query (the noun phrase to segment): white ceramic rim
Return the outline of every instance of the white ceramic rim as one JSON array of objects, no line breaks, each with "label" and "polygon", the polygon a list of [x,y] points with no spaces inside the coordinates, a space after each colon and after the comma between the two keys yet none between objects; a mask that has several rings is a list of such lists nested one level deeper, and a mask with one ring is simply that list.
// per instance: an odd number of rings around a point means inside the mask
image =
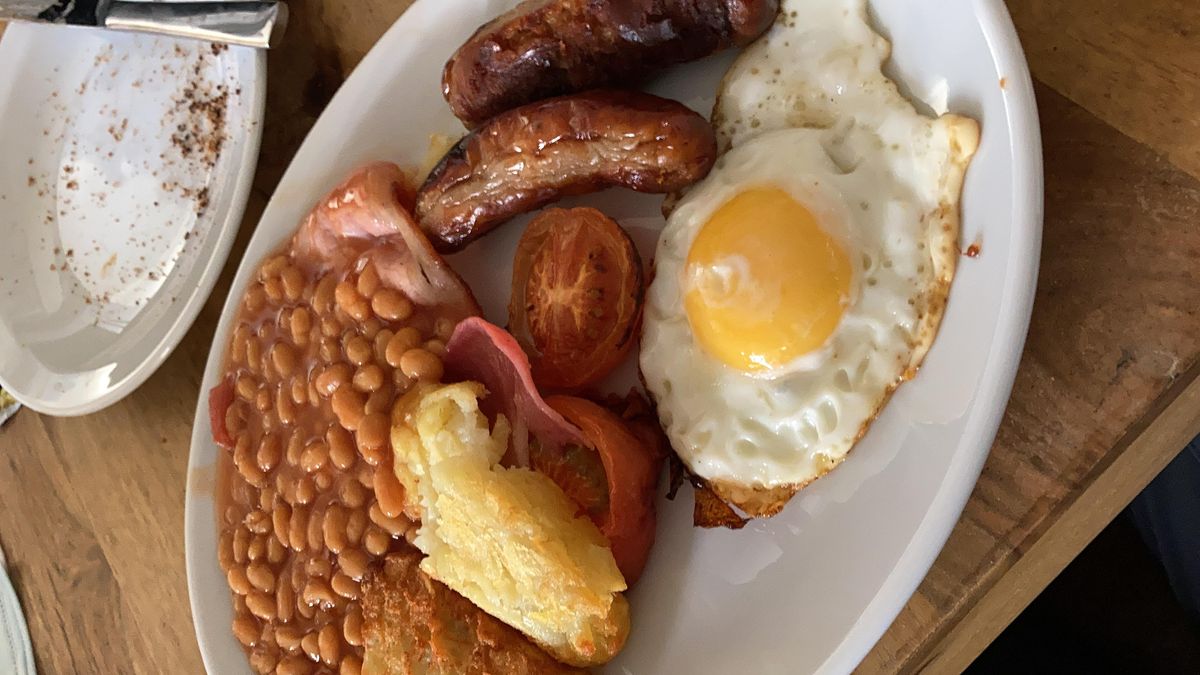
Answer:
[{"label": "white ceramic rim", "polygon": [[[985,365],[978,394],[962,436],[964,444],[982,449],[974,453],[956,453],[947,474],[909,545],[882,587],[840,644],[833,648],[817,673],[851,672],[875,645],[925,577],[958,520],[989,453],[982,450],[991,446],[1003,414],[1020,360],[1029,323],[1037,283],[1043,211],[1043,177],[1040,127],[1032,80],[1014,25],[1002,0],[974,0],[980,26],[1000,71],[1006,74],[1004,101],[1012,144],[1012,200],[1014,216],[1010,236],[1013,252],[1027,252],[1025,259],[1014,259],[1005,282],[994,341],[995,347]],[[204,666],[211,673],[210,647],[195,618],[199,615],[197,565],[212,563],[195,559],[197,549],[192,539],[203,528],[216,529],[215,515],[185,508],[185,550],[190,604]],[[230,305],[240,299],[242,268],[257,261],[243,260],[222,312],[213,345],[223,345],[231,322]],[[193,450],[208,437],[207,391],[200,391],[192,437]],[[386,54],[370,52],[342,87],[357,79],[376,77],[385,64]],[[189,456],[188,485],[185,505],[193,500],[195,452]],[[335,117],[348,102],[336,95],[321,117]],[[210,353],[202,382],[206,382],[219,361]],[[294,160],[279,183],[285,186],[296,169]],[[316,125],[294,157],[302,157]],[[403,14],[387,33],[403,29]],[[259,230],[247,248],[254,249],[257,238],[268,234]]]},{"label": "white ceramic rim", "polygon": [[[251,167],[241,172],[241,178],[234,187],[229,208],[222,218],[214,218],[212,226],[220,229],[212,255],[199,276],[195,289],[188,297],[145,361],[94,399],[75,405],[57,405],[50,401],[19,395],[0,375],[0,386],[10,393],[24,405],[37,412],[53,416],[66,417],[81,416],[102,410],[129,395],[154,374],[179,345],[201,311],[225,266],[242,221],[254,180],[260,148],[266,97],[266,56],[264,50],[257,50],[254,61],[254,78],[242,91],[247,97],[252,124],[236,166]],[[73,377],[72,373],[55,374],[50,380],[64,380]]]}]

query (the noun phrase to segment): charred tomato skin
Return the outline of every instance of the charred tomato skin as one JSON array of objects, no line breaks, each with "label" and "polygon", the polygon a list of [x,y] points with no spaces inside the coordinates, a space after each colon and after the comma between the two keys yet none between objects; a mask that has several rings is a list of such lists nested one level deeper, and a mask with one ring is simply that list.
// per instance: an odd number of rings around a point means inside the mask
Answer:
[{"label": "charred tomato skin", "polygon": [[645,280],[640,257],[631,239],[615,221],[593,208],[549,209],[529,224],[517,248],[509,308],[510,330],[530,357],[534,381],[542,388],[557,390],[578,390],[595,384],[625,360],[637,340],[645,292]]}]

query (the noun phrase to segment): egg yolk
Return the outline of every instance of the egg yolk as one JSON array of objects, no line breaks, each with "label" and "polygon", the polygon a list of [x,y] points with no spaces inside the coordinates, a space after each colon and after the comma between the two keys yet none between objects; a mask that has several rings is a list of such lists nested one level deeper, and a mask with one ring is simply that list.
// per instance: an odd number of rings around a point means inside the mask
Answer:
[{"label": "egg yolk", "polygon": [[821,347],[836,328],[849,299],[852,272],[849,258],[841,245],[822,228],[812,212],[788,193],[773,186],[746,190],[721,206],[704,225],[693,242],[686,263],[685,309],[695,338],[708,353],[733,368],[753,374],[765,374]]}]

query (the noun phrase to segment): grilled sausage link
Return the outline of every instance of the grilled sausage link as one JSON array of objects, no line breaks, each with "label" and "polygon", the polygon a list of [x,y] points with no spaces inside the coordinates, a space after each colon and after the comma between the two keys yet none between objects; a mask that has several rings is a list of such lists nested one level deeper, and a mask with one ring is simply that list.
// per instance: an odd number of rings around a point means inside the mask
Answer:
[{"label": "grilled sausage link", "polygon": [[454,114],[470,128],[501,112],[539,99],[602,86],[623,85],[664,67],[701,58],[722,49],[749,44],[770,26],[778,11],[778,0],[528,0],[483,26],[448,60],[443,73],[443,92]]},{"label": "grilled sausage link", "polygon": [[641,92],[598,90],[533,103],[501,114],[462,139],[440,160],[418,192],[416,210],[421,226],[440,252],[454,251],[511,218],[567,196],[587,193],[611,186],[621,186],[641,192],[664,193],[680,190],[706,176],[717,156],[714,134],[708,121],[682,104]]}]

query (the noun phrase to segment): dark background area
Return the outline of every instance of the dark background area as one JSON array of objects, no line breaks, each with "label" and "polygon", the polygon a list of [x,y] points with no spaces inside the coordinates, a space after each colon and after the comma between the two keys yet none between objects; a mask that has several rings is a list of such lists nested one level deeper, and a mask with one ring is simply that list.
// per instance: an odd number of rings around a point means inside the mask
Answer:
[{"label": "dark background area", "polygon": [[1060,673],[1122,673],[1155,674],[1200,673],[1200,626],[1185,613],[1173,596],[1164,573],[1126,514],[1120,515],[1081,553],[966,671],[970,675]]}]

